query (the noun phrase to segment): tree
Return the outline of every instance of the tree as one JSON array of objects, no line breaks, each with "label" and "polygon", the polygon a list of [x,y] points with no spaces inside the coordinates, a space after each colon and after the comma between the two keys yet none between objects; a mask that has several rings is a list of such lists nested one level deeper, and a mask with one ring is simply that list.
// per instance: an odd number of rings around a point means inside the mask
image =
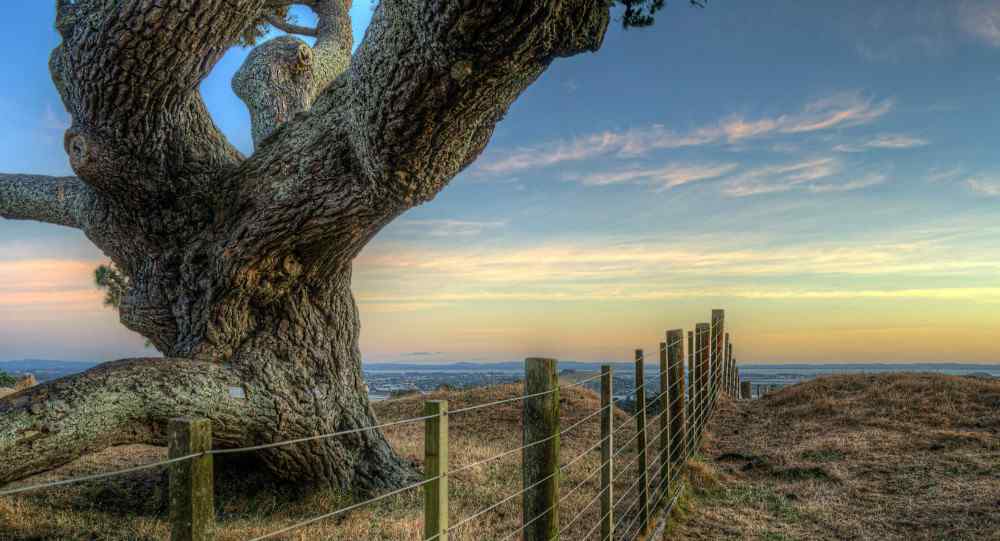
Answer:
[{"label": "tree", "polygon": [[108,307],[112,307],[118,309],[121,305],[129,286],[128,278],[119,271],[113,263],[108,265],[101,265],[96,268],[94,272],[94,281],[97,286],[105,291],[105,296],[103,300],[103,304]]},{"label": "tree", "polygon": [[10,388],[14,386],[17,381],[14,377],[0,369],[0,387],[5,387]]},{"label": "tree", "polygon": [[[217,448],[247,446],[376,425],[361,376],[358,312],[350,290],[352,260],[381,228],[410,208],[429,200],[480,154],[509,105],[556,59],[599,49],[611,15],[608,0],[565,0],[485,2],[383,0],[376,8],[365,39],[351,58],[350,0],[57,0],[56,27],[63,40],[50,56],[50,73],[72,120],[63,142],[76,177],[0,174],[0,217],[40,221],[79,229],[112,260],[117,272],[95,277],[110,284],[108,300],[117,306],[123,325],[147,337],[166,357],[114,361],[0,402],[0,483],[19,479],[108,446],[138,442],[163,444],[165,421],[181,414],[212,420]],[[261,459],[279,478],[371,491],[398,486],[416,475],[375,430],[261,451]],[[229,46],[259,39],[266,24],[316,39],[313,46],[290,34],[257,45],[231,83],[250,111],[255,152],[247,157],[236,150],[212,122],[197,88]],[[316,28],[303,28],[284,18],[291,3],[309,6],[319,18]],[[624,1],[650,17],[660,2]]]}]

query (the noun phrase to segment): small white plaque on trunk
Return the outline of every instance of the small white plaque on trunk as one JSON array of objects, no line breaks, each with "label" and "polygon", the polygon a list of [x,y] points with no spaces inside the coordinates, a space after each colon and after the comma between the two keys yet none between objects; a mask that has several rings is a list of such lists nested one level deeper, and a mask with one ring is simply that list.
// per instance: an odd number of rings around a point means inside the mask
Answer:
[{"label": "small white plaque on trunk", "polygon": [[240,399],[245,399],[246,397],[244,388],[239,387],[229,387],[229,394],[231,398]]}]

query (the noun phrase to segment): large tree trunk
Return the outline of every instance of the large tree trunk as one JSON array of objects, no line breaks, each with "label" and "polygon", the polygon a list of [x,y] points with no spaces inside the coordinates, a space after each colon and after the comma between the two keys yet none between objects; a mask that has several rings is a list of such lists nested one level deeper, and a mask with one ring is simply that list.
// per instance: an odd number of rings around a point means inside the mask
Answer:
[{"label": "large tree trunk", "polygon": [[[381,0],[361,46],[352,57],[348,0],[149,0],[83,1],[57,0],[56,27],[64,39],[49,60],[52,78],[74,122],[65,135],[65,149],[77,176],[60,178],[0,174],[0,218],[37,220],[81,229],[128,277],[119,313],[123,324],[149,338],[168,358],[121,361],[0,399],[0,484],[42,471],[103,447],[130,442],[163,443],[165,421],[180,414],[212,419],[217,448],[251,446],[376,425],[362,381],[358,314],[350,291],[351,261],[380,229],[411,207],[429,200],[479,155],[510,105],[555,59],[599,48],[610,17],[608,0],[516,0],[471,2],[455,0]],[[260,450],[268,468],[284,479],[371,491],[401,485],[415,475],[394,453],[379,430]],[[233,148],[211,120],[197,88],[226,50],[263,20],[318,38],[312,47],[295,37],[281,37],[258,46],[232,81],[234,89],[250,110],[256,151],[246,159]],[[292,3],[307,5],[319,16],[317,28],[304,30],[275,16]]]},{"label": "large tree trunk", "polygon": [[[173,359],[137,359],[105,364],[81,374],[40,385],[0,401],[0,484],[56,467],[92,451],[119,444],[139,442],[164,445],[167,420],[184,415],[207,417],[212,421],[216,448],[246,447],[377,425],[362,378],[358,344],[359,320],[346,275],[321,288],[298,287],[279,303],[227,313],[229,320],[220,322],[236,328],[250,326],[250,331],[227,363]],[[255,451],[274,473],[285,480],[358,488],[361,492],[378,491],[414,479],[413,469],[396,456],[379,429]]]}]

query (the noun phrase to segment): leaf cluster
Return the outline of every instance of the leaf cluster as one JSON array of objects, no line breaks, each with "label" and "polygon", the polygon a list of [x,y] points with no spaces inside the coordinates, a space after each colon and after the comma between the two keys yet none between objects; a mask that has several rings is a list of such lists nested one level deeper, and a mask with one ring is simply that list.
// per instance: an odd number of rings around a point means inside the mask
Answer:
[{"label": "leaf cluster", "polygon": [[128,277],[119,271],[113,264],[101,265],[95,269],[94,274],[95,285],[106,292],[103,302],[104,306],[119,308],[124,297],[128,289],[129,283]]},{"label": "leaf cluster", "polygon": [[[622,24],[624,28],[638,28],[652,26],[655,22],[655,14],[666,6],[666,0],[615,0],[615,3],[624,7],[624,12],[622,16]],[[689,0],[690,6],[704,8],[709,0]]]}]

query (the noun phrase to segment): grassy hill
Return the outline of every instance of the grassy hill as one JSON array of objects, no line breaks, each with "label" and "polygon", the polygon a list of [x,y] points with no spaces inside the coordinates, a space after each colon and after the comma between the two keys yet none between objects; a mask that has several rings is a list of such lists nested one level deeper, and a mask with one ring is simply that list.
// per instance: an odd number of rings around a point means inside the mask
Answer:
[{"label": "grassy hill", "polygon": [[[722,400],[699,459],[691,462],[692,485],[674,522],[671,539],[1000,539],[1000,382],[931,375],[833,376],[794,386],[758,401],[735,403]],[[166,538],[164,478],[161,472],[147,472],[0,500],[0,539],[79,539],[138,540]],[[245,540],[350,504],[350,496],[328,491],[303,495],[294,487],[272,485],[238,463],[219,470],[217,503],[221,529],[218,540]],[[307,540],[420,540],[422,494],[416,490],[339,518],[319,523],[280,539]],[[599,438],[599,422],[596,416],[563,437],[563,462],[586,452],[568,471],[562,485],[564,540],[580,539],[598,520],[599,506],[585,507],[599,491],[599,477],[587,476],[599,466],[599,452],[590,448]],[[460,468],[521,445],[520,402],[450,416],[452,469]],[[452,524],[521,489],[520,451],[499,460],[464,470],[451,478]],[[519,384],[464,391],[440,391],[428,397],[408,397],[374,404],[382,422],[420,416],[424,399],[448,399],[452,409],[513,397],[523,392]],[[127,446],[86,457],[59,470],[30,479],[28,483],[99,472],[163,459],[164,449],[146,446]],[[484,541],[507,539],[520,523],[520,497],[454,531],[452,539]],[[600,408],[595,394],[574,386],[561,393],[564,428]],[[386,435],[402,454],[419,466],[422,456],[422,423],[391,427]],[[618,495],[623,493],[635,480],[634,450],[616,458]],[[617,447],[635,434],[627,414],[617,410]]]},{"label": "grassy hill", "polygon": [[[0,539],[56,539],[159,540],[170,536],[166,521],[165,476],[159,471],[144,471],[120,477],[0,499]],[[351,503],[350,496],[329,491],[302,496],[295,487],[275,486],[237,465],[217,471],[218,489],[219,541],[248,539],[328,512]],[[321,522],[279,539],[312,540],[422,540],[422,492],[415,490],[351,513],[343,518]],[[451,466],[454,470],[521,446],[521,403],[516,401],[449,417]],[[568,539],[580,538],[594,525],[601,512],[599,504],[591,506],[573,525],[568,523],[599,491],[599,474],[588,477],[600,464],[600,450],[591,448],[600,440],[600,418],[596,415],[562,438],[563,463],[583,453],[583,457],[569,468],[562,482],[562,515]],[[450,477],[451,520],[453,524],[521,489],[520,450],[494,461],[467,469]],[[524,389],[519,383],[465,391],[440,391],[427,396],[412,396],[373,404],[381,422],[422,416],[424,399],[446,399],[452,410],[522,395]],[[113,449],[84,458],[56,471],[24,481],[28,484],[128,467],[165,458],[164,448],[135,445]],[[521,524],[521,501],[520,496],[454,531],[450,539],[483,541],[504,539]],[[570,387],[561,391],[562,425],[567,427],[600,409],[599,397],[580,387]],[[388,427],[386,435],[403,456],[419,466],[423,457],[423,422]],[[616,410],[622,444],[636,432],[626,413]],[[634,465],[616,480],[621,493],[636,480]],[[615,460],[623,468],[635,458],[634,445]],[[581,482],[579,490],[569,492]]]},{"label": "grassy hill", "polygon": [[875,376],[832,376],[793,386],[759,400],[721,407],[703,451],[706,462],[698,468],[698,487],[689,501],[689,509],[676,532],[681,539],[838,540],[860,539],[939,540],[1000,540],[1000,381],[928,374],[892,374]]}]

